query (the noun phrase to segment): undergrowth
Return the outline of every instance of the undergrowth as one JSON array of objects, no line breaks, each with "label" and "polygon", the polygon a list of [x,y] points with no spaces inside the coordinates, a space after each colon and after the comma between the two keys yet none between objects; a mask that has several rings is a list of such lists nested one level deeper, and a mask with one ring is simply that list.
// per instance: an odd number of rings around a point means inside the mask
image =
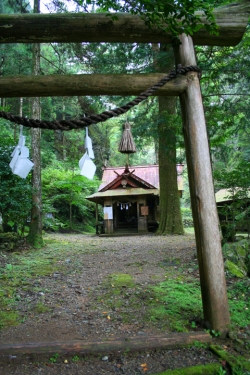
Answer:
[{"label": "undergrowth", "polygon": [[241,328],[248,326],[250,323],[249,317],[250,315],[250,278],[246,278],[235,282],[228,287],[229,305],[231,316],[231,321],[234,328],[240,327]]}]

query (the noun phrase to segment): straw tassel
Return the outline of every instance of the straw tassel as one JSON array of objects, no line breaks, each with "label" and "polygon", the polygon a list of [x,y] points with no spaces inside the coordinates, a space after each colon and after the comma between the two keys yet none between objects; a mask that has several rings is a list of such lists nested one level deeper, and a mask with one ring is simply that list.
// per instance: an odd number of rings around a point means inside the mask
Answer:
[{"label": "straw tassel", "polygon": [[123,125],[124,130],[123,133],[118,149],[119,152],[127,154],[136,153],[136,148],[131,131],[131,127],[129,122],[125,122],[124,127]]}]

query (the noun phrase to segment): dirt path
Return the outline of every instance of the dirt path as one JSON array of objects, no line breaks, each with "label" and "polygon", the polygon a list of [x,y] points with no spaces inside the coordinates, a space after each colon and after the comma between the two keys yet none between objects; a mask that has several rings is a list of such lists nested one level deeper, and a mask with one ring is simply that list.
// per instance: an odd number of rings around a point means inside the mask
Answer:
[{"label": "dirt path", "polygon": [[[40,276],[25,288],[20,288],[19,293],[20,298],[17,308],[23,319],[23,324],[0,331],[0,343],[44,342],[115,337],[131,337],[137,335],[156,334],[163,331],[162,322],[151,322],[146,319],[148,301],[150,301],[149,287],[166,279],[166,272],[176,273],[183,266],[183,274],[192,273],[193,277],[198,277],[198,270],[192,266],[195,259],[195,242],[193,236],[175,236],[171,237],[143,236],[104,238],[94,236],[50,234],[46,236],[48,243],[48,258],[57,253],[58,247],[51,248],[49,244],[57,244],[60,240],[65,248],[61,258],[57,262],[58,269],[46,276]],[[107,356],[83,361],[76,357],[73,363],[51,363],[35,365],[3,366],[0,371],[1,375],[9,374],[97,374],[138,374],[145,373],[152,374],[170,368],[183,367],[201,363],[208,363],[215,360],[209,352],[201,348],[191,348],[182,350],[150,352],[133,355]],[[147,362],[147,370],[140,365]],[[122,294],[117,290],[123,290]]]}]

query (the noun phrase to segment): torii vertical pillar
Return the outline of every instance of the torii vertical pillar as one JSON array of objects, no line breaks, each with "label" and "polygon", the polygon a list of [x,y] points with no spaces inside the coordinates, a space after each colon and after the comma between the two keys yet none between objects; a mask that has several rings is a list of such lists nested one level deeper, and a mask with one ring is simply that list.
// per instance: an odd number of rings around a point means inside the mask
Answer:
[{"label": "torii vertical pillar", "polygon": [[[229,329],[230,320],[227,296],[225,277],[218,218],[215,199],[212,172],[206,126],[201,92],[198,74],[191,71],[188,75],[188,88],[180,97],[187,163],[190,189],[191,201],[194,224],[200,276],[202,298],[204,318],[209,328],[220,332],[224,337]],[[180,38],[181,43],[175,50],[176,64],[182,64],[183,66],[196,65],[196,61],[195,52],[191,36],[181,35]]]}]

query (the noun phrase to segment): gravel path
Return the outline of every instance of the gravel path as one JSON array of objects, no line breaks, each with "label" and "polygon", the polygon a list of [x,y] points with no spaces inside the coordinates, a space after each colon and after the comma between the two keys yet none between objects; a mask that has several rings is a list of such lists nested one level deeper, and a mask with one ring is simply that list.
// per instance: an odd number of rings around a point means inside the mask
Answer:
[{"label": "gravel path", "polygon": [[[162,324],[145,323],[144,315],[146,310],[143,300],[148,298],[147,290],[150,286],[165,280],[167,267],[173,274],[181,265],[186,267],[183,273],[192,273],[193,277],[198,277],[198,270],[186,266],[195,261],[195,241],[193,235],[161,237],[151,235],[145,236],[117,237],[99,237],[87,235],[72,235],[50,234],[45,237],[50,241],[63,241],[65,249],[64,257],[57,262],[64,266],[48,276],[44,276],[32,281],[31,287],[19,289],[20,300],[17,308],[24,319],[23,324],[0,331],[0,343],[44,342],[97,339],[111,337],[131,337],[141,335],[162,333]],[[0,375],[23,374],[33,375],[40,374],[94,374],[124,374],[128,375],[145,373],[152,374],[168,369],[178,368],[217,361],[209,351],[203,348],[194,347],[184,349],[138,353],[116,354],[92,358],[59,358],[55,364],[48,359],[48,363],[11,365],[1,366]],[[128,274],[132,276],[133,286],[124,288],[123,299],[118,307],[114,302],[116,297],[112,293],[112,276],[118,274]],[[140,297],[140,304],[135,308],[132,301],[135,290]],[[37,306],[39,301],[49,311],[35,311],[31,306]],[[133,316],[130,320],[125,320],[124,316]]]}]

